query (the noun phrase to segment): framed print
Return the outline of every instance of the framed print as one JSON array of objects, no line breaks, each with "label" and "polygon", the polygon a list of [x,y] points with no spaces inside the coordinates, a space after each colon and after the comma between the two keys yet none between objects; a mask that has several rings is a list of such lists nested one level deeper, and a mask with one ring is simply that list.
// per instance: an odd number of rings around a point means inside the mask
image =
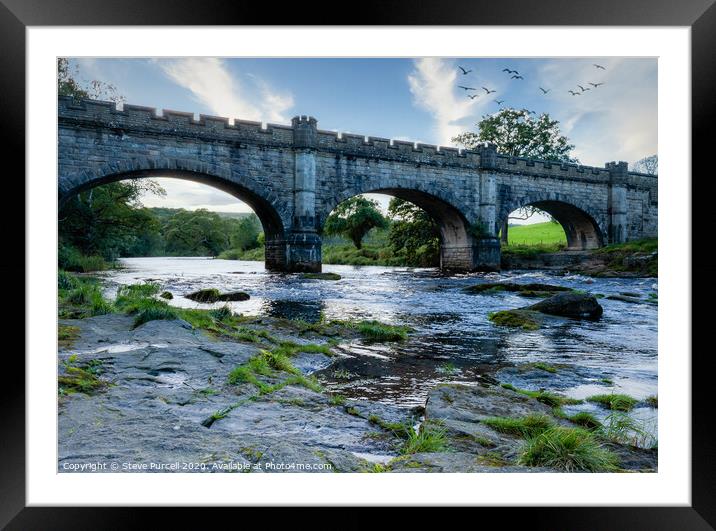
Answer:
[{"label": "framed print", "polygon": [[8,359],[8,409],[2,521],[10,529],[76,526],[82,520],[129,527],[141,506],[461,506],[503,511],[540,528],[586,528],[710,529],[716,519],[705,358],[693,354],[691,331],[704,317],[692,308],[691,282],[708,277],[708,262],[691,259],[706,206],[692,205],[692,176],[706,172],[712,106],[715,8],[708,2],[599,4],[511,3],[365,8],[345,27],[319,16],[321,6],[289,7],[277,18],[259,6],[155,2],[136,10],[129,4],[3,1],[3,138],[17,169],[6,179],[26,201],[25,258],[8,259],[7,276],[26,278],[25,360]]}]

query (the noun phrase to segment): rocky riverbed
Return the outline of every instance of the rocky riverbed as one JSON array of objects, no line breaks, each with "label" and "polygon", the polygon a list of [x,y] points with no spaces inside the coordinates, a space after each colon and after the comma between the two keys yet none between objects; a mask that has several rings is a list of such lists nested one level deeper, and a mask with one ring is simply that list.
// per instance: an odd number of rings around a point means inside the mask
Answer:
[{"label": "rocky riverbed", "polygon": [[[97,471],[138,472],[154,471],[203,472],[533,472],[583,470],[604,471],[656,471],[656,449],[638,448],[630,442],[599,436],[568,410],[577,402],[558,394],[526,391],[513,384],[554,375],[546,367],[524,366],[477,370],[470,381],[435,385],[422,405],[408,407],[375,401],[350,399],[328,391],[321,378],[346,359],[340,347],[352,337],[325,330],[298,334],[281,319],[263,317],[247,324],[252,340],[229,339],[198,329],[182,319],[156,319],[137,325],[136,316],[110,313],[82,319],[60,319],[61,343],[59,354],[59,472],[88,471],[87,465],[102,464]],[[543,446],[556,438],[586,455],[569,460],[529,458],[539,454],[540,437]],[[572,366],[555,368],[561,378],[573,381]]]}]

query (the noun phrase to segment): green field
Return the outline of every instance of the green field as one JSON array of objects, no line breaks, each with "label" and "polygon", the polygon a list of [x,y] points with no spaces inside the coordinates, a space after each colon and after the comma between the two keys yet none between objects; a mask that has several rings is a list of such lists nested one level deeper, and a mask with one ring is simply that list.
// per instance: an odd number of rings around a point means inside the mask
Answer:
[{"label": "green field", "polygon": [[527,225],[514,225],[509,227],[508,234],[508,245],[529,245],[552,244],[567,244],[565,233],[560,224],[551,222],[544,222]]}]

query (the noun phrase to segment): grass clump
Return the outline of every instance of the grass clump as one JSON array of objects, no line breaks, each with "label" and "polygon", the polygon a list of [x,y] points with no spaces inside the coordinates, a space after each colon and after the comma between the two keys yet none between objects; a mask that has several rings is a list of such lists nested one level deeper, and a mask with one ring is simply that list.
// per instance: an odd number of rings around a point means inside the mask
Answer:
[{"label": "grass clump", "polygon": [[358,331],[364,339],[374,342],[383,342],[402,341],[406,339],[408,334],[411,330],[410,327],[399,325],[392,325],[380,322],[376,320],[364,320],[360,321],[332,321],[333,324],[344,326],[350,329]]},{"label": "grass clump", "polygon": [[369,422],[376,425],[385,430],[393,433],[397,437],[404,439],[410,439],[415,433],[415,431],[410,423],[398,423],[385,421],[376,415],[371,415],[367,418]]},{"label": "grass clump", "polygon": [[551,407],[560,407],[564,405],[570,405],[582,403],[582,400],[575,399],[571,398],[544,390],[539,390],[535,391],[517,388],[513,385],[508,383],[502,383],[501,387],[511,390],[532,398]]},{"label": "grass clump", "polygon": [[593,415],[587,412],[580,412],[568,418],[570,421],[584,428],[589,430],[593,430],[598,429],[602,427],[602,423]]},{"label": "grass clump", "polygon": [[58,327],[58,342],[60,346],[66,347],[71,345],[79,336],[80,331],[79,327],[75,326],[59,324]]},{"label": "grass clump", "polygon": [[101,360],[92,360],[80,365],[75,365],[77,359],[76,355],[70,357],[64,364],[64,374],[58,376],[58,394],[63,395],[72,394],[77,392],[90,395],[108,386],[108,382],[99,378],[99,376],[102,372],[102,364]]},{"label": "grass clump", "polygon": [[[315,378],[303,375],[290,361],[290,357],[299,352],[324,352],[328,347],[310,344],[301,345],[290,342],[285,342],[271,350],[261,350],[259,354],[249,359],[245,364],[236,367],[228,374],[228,382],[233,385],[241,383],[249,383],[259,388],[259,396],[272,393],[290,385],[298,385],[312,390],[316,392],[322,392],[323,388]],[[268,383],[259,378],[260,376],[272,378],[280,377],[280,373],[287,373],[288,377],[276,383]]]},{"label": "grass clump", "polygon": [[61,314],[68,314],[69,317],[87,317],[111,313],[115,310],[112,304],[104,299],[99,282],[94,278],[83,278],[72,275],[64,271],[60,271],[58,275],[58,300]]},{"label": "grass clump", "polygon": [[653,395],[646,398],[645,401],[649,407],[656,409],[658,408],[658,397],[657,395]]},{"label": "grass clump", "polygon": [[552,427],[554,423],[552,419],[546,415],[538,414],[531,414],[526,416],[517,418],[507,417],[494,417],[485,419],[481,422],[499,432],[520,437],[530,437],[535,436]]},{"label": "grass clump", "polygon": [[535,368],[552,374],[557,373],[557,368],[551,365],[542,362],[538,362],[531,365]]},{"label": "grass clump", "polygon": [[500,311],[489,313],[489,320],[498,326],[502,326],[514,328],[520,328],[524,330],[531,331],[539,329],[541,323],[534,312],[522,310],[504,310]]},{"label": "grass clump", "polygon": [[611,410],[620,411],[631,411],[638,402],[638,401],[629,395],[621,394],[602,394],[598,395],[593,395],[587,398],[587,401],[599,404]]},{"label": "grass clump", "polygon": [[607,416],[604,423],[599,432],[601,436],[609,440],[622,444],[643,447],[655,447],[657,443],[656,437],[650,432],[645,427],[642,423],[623,412],[615,411]]},{"label": "grass clump", "polygon": [[411,428],[407,438],[400,450],[400,454],[407,455],[421,453],[425,453],[444,452],[448,450],[448,442],[445,428],[434,423],[426,423],[422,424],[420,428],[417,432]]},{"label": "grass clump", "polygon": [[519,460],[519,464],[530,466],[542,466],[572,472],[609,472],[617,470],[619,461],[617,456],[602,446],[591,432],[580,428],[570,428],[555,426],[543,431],[534,437],[529,438],[524,445]]},{"label": "grass clump", "polygon": [[335,406],[341,406],[345,405],[346,401],[346,399],[343,395],[337,394],[333,394],[329,399],[329,404]]}]

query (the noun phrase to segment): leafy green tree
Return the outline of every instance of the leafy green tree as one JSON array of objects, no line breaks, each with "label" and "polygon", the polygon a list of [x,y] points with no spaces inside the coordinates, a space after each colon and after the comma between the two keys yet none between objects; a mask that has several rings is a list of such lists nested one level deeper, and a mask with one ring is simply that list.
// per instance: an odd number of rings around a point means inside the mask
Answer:
[{"label": "leafy green tree", "polygon": [[164,236],[166,240],[166,250],[170,255],[179,256],[215,256],[230,247],[230,240],[229,236],[233,220],[225,219],[216,213],[201,209],[194,211],[181,210],[168,220],[164,228]]},{"label": "leafy green tree", "polygon": [[401,256],[407,265],[422,267],[439,266],[440,240],[440,234],[439,227],[433,218],[426,212],[412,203],[398,198],[392,198],[389,204],[388,213],[392,220],[390,227],[389,240],[395,256]]},{"label": "leafy green tree", "polygon": [[155,216],[147,209],[142,208],[139,198],[146,192],[162,194],[164,190],[151,180],[134,180],[108,184],[80,193],[65,204],[59,215],[58,229],[60,245],[73,247],[83,255],[98,255],[111,262],[120,256],[126,256],[140,248],[140,235],[159,237],[160,226]]},{"label": "leafy green tree", "polygon": [[571,153],[574,147],[561,133],[558,121],[550,118],[549,114],[545,113],[535,117],[526,109],[505,108],[494,114],[483,116],[482,120],[476,124],[478,132],[466,132],[454,137],[452,141],[469,149],[477,147],[480,143],[491,142],[495,144],[498,153],[512,156],[534,158],[543,160],[563,162],[579,162],[576,158],[571,157]]},{"label": "leafy green tree", "polygon": [[233,249],[247,250],[255,248],[259,246],[259,237],[262,227],[259,218],[253,213],[236,221],[235,226],[230,235],[230,244]]},{"label": "leafy green tree", "polygon": [[[575,146],[570,144],[566,136],[561,134],[558,121],[553,119],[546,113],[536,116],[526,109],[505,108],[492,115],[483,116],[482,120],[476,124],[478,132],[466,132],[454,137],[452,141],[469,149],[477,147],[480,143],[489,142],[494,143],[498,153],[512,156],[532,158],[551,161],[577,163],[577,159],[570,155]],[[527,219],[536,213],[542,213],[542,211],[532,206],[525,206],[517,211],[517,215],[507,219]],[[505,244],[508,240],[508,220],[505,220],[501,229],[501,239]]]},{"label": "leafy green tree", "polygon": [[362,196],[356,196],[339,204],[327,218],[324,228],[324,232],[329,235],[341,235],[351,240],[357,249],[361,249],[363,237],[373,228],[386,228],[388,223],[385,217],[381,214],[378,203],[374,200],[368,199]]}]

